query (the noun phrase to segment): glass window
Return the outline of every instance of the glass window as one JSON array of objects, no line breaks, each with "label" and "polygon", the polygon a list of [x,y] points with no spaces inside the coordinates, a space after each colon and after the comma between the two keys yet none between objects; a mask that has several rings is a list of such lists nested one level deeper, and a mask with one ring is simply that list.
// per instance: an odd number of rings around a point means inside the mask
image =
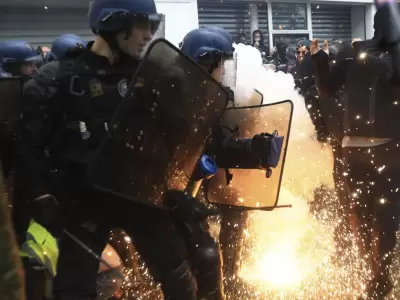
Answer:
[{"label": "glass window", "polygon": [[279,3],[272,3],[272,21],[274,30],[307,30],[307,25],[306,4]]}]

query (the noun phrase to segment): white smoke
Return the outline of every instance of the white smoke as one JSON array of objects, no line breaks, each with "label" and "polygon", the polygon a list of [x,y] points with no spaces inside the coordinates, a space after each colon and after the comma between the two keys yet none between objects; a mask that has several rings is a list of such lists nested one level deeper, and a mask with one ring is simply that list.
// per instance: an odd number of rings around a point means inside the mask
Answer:
[{"label": "white smoke", "polygon": [[[294,105],[294,110],[288,149],[284,170],[283,187],[289,190],[297,196],[305,196],[308,201],[312,201],[312,193],[314,189],[322,185],[333,187],[333,179],[332,175],[333,163],[333,158],[330,146],[322,144],[316,140],[316,132],[304,103],[304,99],[295,88],[295,83],[292,75],[281,72],[274,72],[265,68],[262,64],[262,60],[260,52],[254,47],[242,44],[234,45],[237,59],[235,98],[236,104],[246,105],[244,102],[251,97],[254,88],[264,95],[264,104],[277,102],[285,100],[291,100]],[[226,69],[227,73],[232,72],[232,70]],[[233,74],[227,74],[228,78]]]},{"label": "white smoke", "polygon": [[[235,102],[244,106],[255,88],[264,95],[264,104],[276,103],[285,100],[291,100],[294,105],[293,117],[279,200],[279,204],[292,204],[292,209],[277,209],[271,212],[256,211],[250,214],[247,229],[250,234],[244,241],[245,248],[240,274],[246,281],[256,283],[269,289],[296,288],[306,279],[313,281],[312,277],[322,262],[329,260],[332,251],[332,234],[329,228],[318,222],[309,211],[308,202],[314,201],[314,191],[322,185],[333,188],[333,159],[331,147],[317,141],[315,128],[306,109],[304,99],[295,88],[295,83],[292,75],[281,72],[274,72],[263,67],[260,53],[253,47],[240,44],[235,46],[237,61],[237,73],[235,93]],[[276,120],[267,120],[271,123],[278,124],[283,121],[278,115]],[[305,298],[313,298],[308,293]],[[268,299],[279,299],[272,296]],[[261,181],[257,184],[266,184]],[[228,73],[233,70],[226,69]]]}]

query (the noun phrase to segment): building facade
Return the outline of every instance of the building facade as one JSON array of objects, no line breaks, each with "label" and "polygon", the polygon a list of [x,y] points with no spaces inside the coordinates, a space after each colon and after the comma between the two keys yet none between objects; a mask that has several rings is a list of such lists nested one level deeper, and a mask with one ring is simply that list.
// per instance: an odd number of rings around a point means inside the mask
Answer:
[{"label": "building facade", "polygon": [[[334,1],[281,0],[264,2],[241,0],[156,0],[158,10],[165,16],[165,22],[159,34],[177,45],[188,31],[201,26],[218,26],[228,30],[236,40],[240,33],[244,31],[250,43],[252,30],[260,29],[263,33],[266,44],[271,48],[278,39],[296,40],[300,38],[340,39],[347,40],[354,38],[371,38],[373,33],[373,17],[375,10],[372,0]],[[23,39],[29,41],[35,45],[49,45],[59,35],[65,33],[74,33],[88,40],[94,38],[88,27],[87,14],[90,0],[71,0],[67,1],[55,0],[0,0],[0,40],[17,39]]]}]

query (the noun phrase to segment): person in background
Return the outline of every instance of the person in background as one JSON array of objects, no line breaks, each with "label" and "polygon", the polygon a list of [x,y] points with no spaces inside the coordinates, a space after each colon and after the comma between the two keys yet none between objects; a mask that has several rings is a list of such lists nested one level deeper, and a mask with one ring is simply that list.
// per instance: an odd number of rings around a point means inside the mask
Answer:
[{"label": "person in background", "polygon": [[399,219],[398,208],[400,203],[398,195],[398,182],[400,178],[398,159],[399,120],[400,112],[398,104],[399,94],[399,88],[393,84],[393,78],[392,59],[384,42],[384,33],[378,25],[385,17],[379,9],[374,18],[374,36],[371,40],[353,42],[351,50],[341,60],[337,59],[333,66],[329,67],[329,46],[326,40],[322,50],[319,45],[318,40],[314,40],[311,46],[312,57],[317,66],[317,84],[320,97],[328,99],[343,87],[346,96],[342,138],[341,143],[346,171],[345,181],[350,200],[350,224],[361,257],[365,258],[370,270],[370,279],[366,285],[366,292],[368,299],[382,299],[394,288],[390,279],[390,268],[396,243],[396,235],[399,225]]},{"label": "person in background", "polygon": [[20,76],[23,80],[28,79],[35,74],[38,66],[43,62],[43,58],[41,53],[36,50],[31,44],[25,41],[19,40],[12,40],[0,43],[0,64],[5,72],[10,74],[14,76]]},{"label": "person in background", "polygon": [[45,46],[39,46],[37,49],[38,52],[42,54],[44,60],[46,58],[48,54],[51,50],[49,47]]},{"label": "person in background", "polygon": [[247,45],[249,44],[247,37],[244,31],[240,31],[239,36],[239,38],[237,42],[235,43],[239,44],[239,43]]},{"label": "person in background", "polygon": [[87,47],[87,42],[82,39],[78,36],[73,34],[63,34],[58,37],[54,40],[52,44],[51,51],[47,54],[46,58],[46,62],[57,60],[63,60],[69,58],[70,54],[77,49],[81,49]]},{"label": "person in background", "polygon": [[269,51],[268,47],[264,44],[264,38],[262,32],[258,29],[256,30],[254,30],[252,34],[253,41],[252,42],[252,46],[259,50],[263,58],[265,58],[269,55]]}]

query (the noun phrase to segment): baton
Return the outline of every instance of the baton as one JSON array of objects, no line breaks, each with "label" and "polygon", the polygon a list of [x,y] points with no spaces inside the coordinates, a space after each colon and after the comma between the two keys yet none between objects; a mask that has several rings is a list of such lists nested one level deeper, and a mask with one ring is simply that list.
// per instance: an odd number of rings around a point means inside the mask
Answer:
[{"label": "baton", "polygon": [[125,279],[124,275],[120,272],[116,270],[107,262],[103,259],[89,247],[80,240],[75,236],[68,231],[64,229],[63,232],[69,237],[76,243],[97,260],[103,264],[108,268],[114,272],[118,277],[124,281]]}]

